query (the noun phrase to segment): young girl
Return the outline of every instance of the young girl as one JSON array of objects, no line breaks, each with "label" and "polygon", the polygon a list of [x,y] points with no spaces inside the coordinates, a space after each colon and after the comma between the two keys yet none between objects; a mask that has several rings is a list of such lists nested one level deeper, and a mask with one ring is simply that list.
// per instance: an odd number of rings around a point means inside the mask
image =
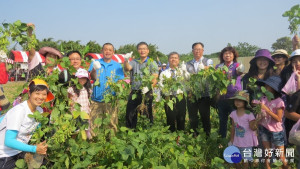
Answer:
[{"label": "young girl", "polygon": [[[232,125],[230,139],[229,145],[233,145],[239,148],[241,154],[243,159],[249,161],[253,161],[252,154],[253,150],[251,148],[258,145],[258,142],[256,134],[250,127],[250,122],[255,121],[255,118],[253,114],[247,109],[251,108],[249,104],[249,94],[244,91],[239,91],[230,99],[234,99],[234,104],[236,108],[237,109],[232,112],[231,112],[230,116],[232,120]],[[244,161],[243,166],[239,165],[239,164],[235,167],[240,168],[249,168],[249,163],[245,161]],[[249,157],[243,156],[247,152],[251,152],[251,156]]]},{"label": "young girl", "polygon": [[[89,99],[91,94],[91,84],[89,79],[89,75],[87,71],[81,68],[79,68],[76,73],[75,75],[78,79],[79,84],[83,85],[82,86],[82,89],[77,89],[76,85],[72,85],[74,86],[68,88],[68,95],[70,99],[72,99],[73,102],[80,104],[81,108],[81,111],[85,112],[88,114],[90,114],[91,109],[90,108],[90,103]],[[88,130],[86,130],[86,135],[87,133],[88,138],[91,138],[90,131]],[[74,103],[70,104],[72,105],[71,111],[75,110],[74,109]]]},{"label": "young girl", "polygon": [[[280,158],[283,163],[283,168],[288,168],[288,164],[285,160],[284,147],[284,131],[282,125],[282,119],[284,114],[285,106],[283,101],[280,97],[280,85],[281,81],[280,77],[276,76],[271,76],[265,80],[259,80],[257,83],[258,85],[265,86],[266,89],[274,95],[274,99],[270,101],[264,96],[260,101],[262,113],[258,115],[259,125],[259,135],[263,146],[265,150],[269,152],[269,155],[265,155],[265,165],[267,169],[271,169],[269,160],[273,153],[274,155],[276,150],[281,153],[275,156]],[[273,148],[273,152],[271,152],[272,144],[275,146],[275,150]]]},{"label": "young girl", "polygon": [[48,84],[44,80],[38,79],[34,79],[29,85],[29,99],[19,104],[11,109],[5,114],[3,120],[0,119],[0,169],[10,169],[15,167],[15,163],[18,159],[23,157],[24,153],[21,152],[28,152],[40,154],[46,154],[47,150],[47,146],[45,142],[43,142],[37,145],[27,145],[32,135],[39,123],[33,118],[27,116],[34,113],[32,112],[38,111],[41,113],[43,112],[42,108],[39,106],[46,102],[53,100],[54,98],[53,94],[49,91]]}]

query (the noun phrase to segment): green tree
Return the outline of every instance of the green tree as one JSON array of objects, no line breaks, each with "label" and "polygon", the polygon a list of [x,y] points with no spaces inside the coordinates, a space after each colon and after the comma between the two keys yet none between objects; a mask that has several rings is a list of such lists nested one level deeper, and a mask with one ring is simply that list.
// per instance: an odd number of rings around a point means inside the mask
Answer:
[{"label": "green tree", "polygon": [[238,42],[238,45],[237,46],[233,46],[237,51],[240,57],[254,56],[257,50],[261,48],[255,45],[250,45],[249,43],[245,42]]},{"label": "green tree", "polygon": [[288,20],[290,23],[289,27],[291,34],[296,34],[298,30],[300,23],[300,5],[298,4],[294,6],[289,10],[285,12],[284,12],[282,16],[284,17],[288,17]]},{"label": "green tree", "polygon": [[183,61],[187,62],[193,59],[194,57],[192,52],[185,54],[181,54],[180,56],[180,60]]},{"label": "green tree", "polygon": [[292,41],[290,37],[284,37],[277,39],[275,43],[272,44],[272,49],[275,50],[280,49],[284,49],[289,53],[291,53],[293,49],[292,48]]},{"label": "green tree", "polygon": [[59,40],[60,51],[63,52],[67,52],[75,50],[81,51],[84,50],[85,46],[81,44],[80,45],[80,40],[75,41],[69,40],[71,41],[67,41]]},{"label": "green tree", "polygon": [[102,48],[101,45],[100,45],[95,41],[90,41],[85,45],[88,46],[89,46],[89,51],[87,52],[92,53],[100,53]]},{"label": "green tree", "polygon": [[216,53],[212,53],[208,55],[204,55],[204,57],[209,58],[218,58],[220,54],[220,52],[214,52]]},{"label": "green tree", "polygon": [[59,47],[58,42],[53,40],[53,38],[45,38],[41,40],[38,40],[38,44],[36,48],[36,50],[40,50],[39,49],[46,46],[51,47],[58,49],[59,49]]}]

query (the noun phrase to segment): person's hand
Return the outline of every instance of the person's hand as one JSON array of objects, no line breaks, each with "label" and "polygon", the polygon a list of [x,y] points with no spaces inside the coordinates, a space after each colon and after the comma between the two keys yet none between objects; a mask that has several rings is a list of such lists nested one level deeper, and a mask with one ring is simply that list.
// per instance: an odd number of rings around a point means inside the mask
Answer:
[{"label": "person's hand", "polygon": [[244,73],[245,69],[244,65],[241,63],[240,64],[236,69],[238,71],[242,73]]},{"label": "person's hand", "polygon": [[[205,67],[203,63],[200,63],[198,66],[198,71],[200,71],[204,69],[205,69]],[[207,67],[208,67],[208,66],[207,65]]]},{"label": "person's hand", "polygon": [[294,64],[293,69],[294,73],[295,72],[296,79],[299,80],[300,80],[300,71],[296,69],[296,66]]},{"label": "person's hand", "polygon": [[127,61],[132,57],[133,51],[129,52],[131,53],[126,53],[124,56],[125,61]]},{"label": "person's hand", "polygon": [[92,59],[93,63],[93,69],[97,70],[101,68],[101,65],[99,61],[95,60]]},{"label": "person's hand", "polygon": [[34,29],[35,29],[35,25],[32,23],[27,23],[28,30],[26,31],[28,31],[28,35],[31,36]]},{"label": "person's hand", "polygon": [[35,26],[33,23],[32,23],[27,23],[27,27],[32,27],[34,30]]},{"label": "person's hand", "polygon": [[36,153],[39,154],[46,154],[48,145],[47,146],[46,141],[42,141],[44,142],[38,144],[36,149]]}]

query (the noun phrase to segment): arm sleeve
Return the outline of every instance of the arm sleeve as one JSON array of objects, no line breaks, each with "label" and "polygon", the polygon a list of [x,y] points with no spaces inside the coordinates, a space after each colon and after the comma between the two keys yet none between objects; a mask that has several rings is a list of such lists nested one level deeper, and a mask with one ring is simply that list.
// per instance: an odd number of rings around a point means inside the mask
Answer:
[{"label": "arm sleeve", "polygon": [[30,62],[28,62],[28,69],[29,71],[33,69],[39,64],[40,64],[40,62],[38,56],[39,54],[36,52],[34,56]]},{"label": "arm sleeve", "polygon": [[252,113],[250,113],[249,116],[249,121],[255,120],[254,114]]},{"label": "arm sleeve", "polygon": [[0,117],[0,124],[1,122],[4,118],[5,116],[4,115]]},{"label": "arm sleeve", "polygon": [[7,130],[5,136],[5,146],[9,147],[10,148],[22,151],[36,153],[36,150],[37,146],[34,146],[23,143],[17,140],[16,138],[18,134],[18,131],[14,130]]},{"label": "arm sleeve", "polygon": [[234,119],[234,112],[236,111],[232,111],[229,116],[230,117],[233,119]]}]

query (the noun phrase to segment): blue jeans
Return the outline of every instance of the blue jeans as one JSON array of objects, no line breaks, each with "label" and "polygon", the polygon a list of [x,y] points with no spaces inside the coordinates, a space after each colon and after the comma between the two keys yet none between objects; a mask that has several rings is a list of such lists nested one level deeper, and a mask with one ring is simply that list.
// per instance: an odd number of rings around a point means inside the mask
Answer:
[{"label": "blue jeans", "polygon": [[230,113],[234,110],[231,100],[225,99],[221,99],[217,102],[217,106],[219,114],[219,134],[220,134],[222,138],[226,138],[227,134],[227,127],[228,117]]},{"label": "blue jeans", "polygon": [[276,132],[272,132],[265,128],[266,127],[260,126],[259,127],[259,135],[262,141],[267,141],[272,143],[276,146],[284,146],[284,131]]}]

